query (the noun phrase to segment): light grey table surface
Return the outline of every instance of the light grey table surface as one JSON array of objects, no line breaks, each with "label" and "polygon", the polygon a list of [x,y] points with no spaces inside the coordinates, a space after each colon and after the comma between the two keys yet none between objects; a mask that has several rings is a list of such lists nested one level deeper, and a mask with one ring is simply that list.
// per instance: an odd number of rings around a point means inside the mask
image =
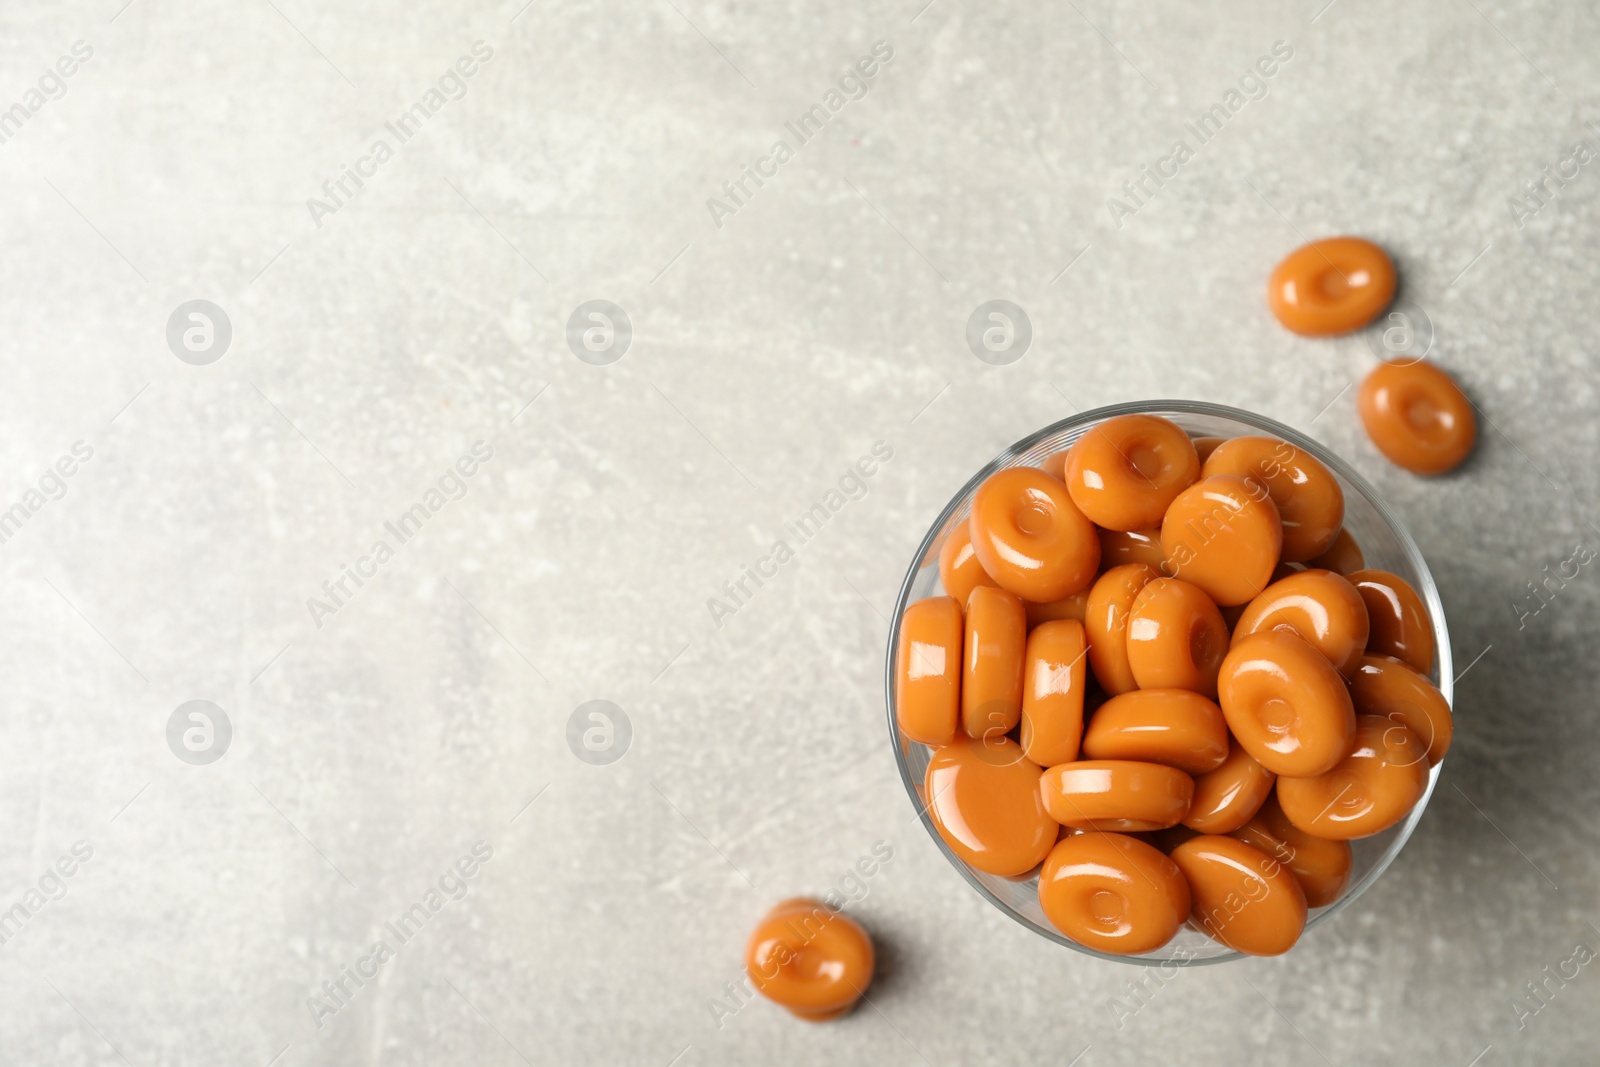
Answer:
[{"label": "light grey table surface", "polygon": [[[1487,0],[1175,3],[582,3],[75,0],[5,7],[0,107],[5,357],[0,366],[0,583],[7,604],[0,643],[0,1063],[178,1065],[1239,1063],[1594,1063],[1600,990],[1596,840],[1596,564],[1588,563],[1535,613],[1527,584],[1600,547],[1594,269],[1600,195],[1600,92],[1596,6]],[[914,546],[953,490],[1006,444],[1077,409],[1167,395],[1255,409],[1317,436],[1373,481],[1408,523],[1440,582],[1459,671],[1456,743],[1420,831],[1377,887],[1285,957],[1189,971],[1134,999],[1131,968],[1091,960],[1032,936],[974,895],[914,821],[885,737],[881,675],[888,613]],[[1459,474],[1426,482],[1387,466],[1361,434],[1352,387],[1374,362],[1371,334],[1312,342],[1281,330],[1263,305],[1266,272],[1301,240],[1347,231],[1383,242],[1436,333],[1432,354],[1482,410],[1480,447]],[[749,928],[777,899],[844,889],[882,954],[870,1005],[828,1027],[728,998]],[[1020,361],[989,366],[966,345],[967,318],[992,298],[1022,306],[1034,333]],[[567,723],[591,699],[614,702],[632,728],[608,765],[577,759]],[[599,353],[568,345],[567,319],[591,299],[621,306],[633,336]],[[887,454],[804,544],[784,525],[823,502],[875,443]],[[1193,155],[1139,203],[1122,191],[1184,139]],[[735,605],[725,590],[781,539],[794,554]],[[1202,145],[1187,125],[1217,104],[1228,122]],[[786,126],[816,104],[828,121],[803,144]],[[876,44],[893,56],[860,82],[844,77]],[[849,872],[880,841],[893,857],[857,883]],[[175,312],[192,299],[212,302],[211,327]],[[212,701],[210,744],[186,710]],[[729,198],[747,163],[770,175]],[[410,937],[388,926],[421,903]],[[422,503],[409,537],[387,528]]]}]

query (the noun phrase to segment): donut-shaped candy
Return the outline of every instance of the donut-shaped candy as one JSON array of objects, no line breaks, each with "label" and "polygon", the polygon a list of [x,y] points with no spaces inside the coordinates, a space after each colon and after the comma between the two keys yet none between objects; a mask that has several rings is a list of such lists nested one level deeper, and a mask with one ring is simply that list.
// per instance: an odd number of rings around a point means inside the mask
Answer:
[{"label": "donut-shaped candy", "polygon": [[1357,715],[1375,715],[1390,719],[1407,727],[1423,744],[1428,765],[1436,765],[1448,751],[1453,735],[1453,716],[1448,703],[1441,692],[1427,677],[1402,661],[1388,656],[1363,656],[1349,686]]},{"label": "donut-shaped candy", "polygon": [[970,737],[1004,734],[1017,725],[1021,715],[1026,624],[1024,608],[1018,597],[997,587],[979,586],[972,591],[967,603],[961,696],[962,726]]},{"label": "donut-shaped candy", "polygon": [[1041,908],[1054,926],[1077,943],[1102,952],[1129,956],[1152,951],[1169,942],[1190,912],[1189,888],[1177,866],[1159,850],[1134,838],[1116,833],[1082,832],[1060,840],[1048,855],[1040,874],[1038,891]]},{"label": "donut-shaped candy", "polygon": [[1261,956],[1280,955],[1294,945],[1303,930],[1308,906],[1302,887],[1286,866],[1256,847],[1232,837],[1204,835],[1179,844],[1169,855],[1190,885],[1192,922],[1224,946],[1245,954]]},{"label": "donut-shaped candy", "polygon": [[870,938],[855,920],[812,899],[797,898],[779,903],[764,917],[750,936],[745,953],[745,967],[757,991],[806,1021],[826,1021],[848,1013],[872,980],[876,958]]},{"label": "donut-shaped candy", "polygon": [[1340,675],[1320,652],[1296,634],[1275,630],[1251,634],[1234,645],[1224,660],[1218,680],[1219,702],[1235,739],[1264,767],[1281,777],[1312,777],[1330,771],[1347,754],[1355,729],[1355,717],[1349,693]]},{"label": "donut-shaped candy", "polygon": [[1368,642],[1369,628],[1368,616],[1362,596],[1347,579],[1329,570],[1307,570],[1294,573],[1274,582],[1248,604],[1234,626],[1232,640],[1235,645],[1253,633],[1280,630],[1295,633],[1314,647],[1344,676],[1352,676]]},{"label": "donut-shaped candy", "polygon": [[1229,749],[1229,734],[1221,710],[1211,699],[1186,689],[1160,688],[1133,691],[1111,698],[1097,709],[1082,738],[1083,757],[1094,760],[1131,760],[1164,764],[1198,777],[1215,770],[1225,762]]},{"label": "donut-shaped candy", "polygon": [[969,523],[973,549],[982,566],[998,585],[1026,600],[1041,602],[1057,601],[1090,586],[1098,569],[1100,547],[1094,524],[1084,517],[1060,481],[1034,467],[1015,467],[995,472],[976,489]]},{"label": "donut-shaped candy", "polygon": [[1371,630],[1366,646],[1369,653],[1398,658],[1425,675],[1431,672],[1435,653],[1434,632],[1421,597],[1411,585],[1396,575],[1382,570],[1358,570],[1346,575],[1366,605]]},{"label": "donut-shaped candy", "polygon": [[1244,825],[1255,815],[1272,792],[1276,777],[1245,751],[1235,738],[1230,737],[1228,755],[1222,764],[1214,770],[1196,777],[1190,808],[1182,822],[1184,826],[1201,833],[1227,834]]},{"label": "donut-shaped candy", "polygon": [[1042,767],[1068,762],[1077,758],[1084,717],[1084,698],[1087,681],[1086,640],[1083,624],[1075,620],[1065,619],[1047,622],[1030,631],[1026,641],[1020,741],[1026,758]]},{"label": "donut-shaped candy", "polygon": [[1194,445],[1188,434],[1170,420],[1151,415],[1135,414],[1112,417],[1088,429],[1069,449],[1065,470],[1067,488],[1081,512],[1101,528],[1128,531],[1156,526],[1175,497],[1199,478],[1200,464]]},{"label": "donut-shaped candy", "polygon": [[1372,322],[1392,301],[1396,286],[1396,271],[1390,258],[1378,245],[1361,238],[1345,236],[1318,240],[1298,247],[1282,260],[1272,272],[1268,286],[1269,307],[1280,323],[1292,331],[1307,336],[1330,336],[1352,332]]},{"label": "donut-shaped candy", "polygon": [[1145,586],[1159,577],[1156,569],[1143,564],[1125,564],[1106,571],[1089,591],[1084,620],[1089,644],[1089,661],[1096,679],[1107,694],[1115,695],[1138,688],[1128,659],[1127,625],[1132,605]]},{"label": "donut-shaped candy", "polygon": [[1373,715],[1358,716],[1355,741],[1348,755],[1333,768],[1320,776],[1304,778],[1279,777],[1276,795],[1285,816],[1293,825],[1313,836],[1333,840],[1349,840],[1377,834],[1405,818],[1425,792],[1429,776],[1425,745],[1408,729],[1394,720]]},{"label": "donut-shaped candy", "polygon": [[1364,379],[1357,398],[1361,418],[1370,439],[1390,462],[1413,473],[1428,475],[1445,473],[1461,464],[1471,452],[1476,438],[1476,418],[1473,406],[1453,379],[1435,364],[1420,362],[1383,362]]}]

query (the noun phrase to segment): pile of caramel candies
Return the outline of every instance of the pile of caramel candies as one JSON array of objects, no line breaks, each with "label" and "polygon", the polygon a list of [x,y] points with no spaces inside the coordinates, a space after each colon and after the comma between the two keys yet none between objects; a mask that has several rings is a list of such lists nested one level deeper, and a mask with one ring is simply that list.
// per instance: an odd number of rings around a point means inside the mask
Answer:
[{"label": "pile of caramel candies", "polygon": [[1282,954],[1299,939],[1309,909],[1331,905],[1345,890],[1351,867],[1350,840],[1382,832],[1412,811],[1451,740],[1451,709],[1430,679],[1435,651],[1431,624],[1418,592],[1394,573],[1365,569],[1359,548],[1343,527],[1344,493],[1324,464],[1287,442],[1261,436],[1193,439],[1169,419],[1130,414],[1104,421],[1039,466],[998,470],[976,489],[969,521],[950,531],[938,558],[944,594],[907,607],[897,648],[896,716],[904,737],[934,749],[922,789],[928,813],[950,850],[975,869],[1021,881],[1037,875],[1041,910],[1068,938],[1100,952],[1141,955],[1165,945],[1186,920],[1231,950],[1257,955]]}]

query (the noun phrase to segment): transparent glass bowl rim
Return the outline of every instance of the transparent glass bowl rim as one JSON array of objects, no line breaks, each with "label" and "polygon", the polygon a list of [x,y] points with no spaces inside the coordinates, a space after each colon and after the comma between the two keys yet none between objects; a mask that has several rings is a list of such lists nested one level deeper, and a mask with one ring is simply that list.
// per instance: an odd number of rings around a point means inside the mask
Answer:
[{"label": "transparent glass bowl rim", "polygon": [[[1042,428],[1012,444],[972,476],[947,503],[920,542],[903,581],[891,616],[884,675],[887,722],[896,763],[904,786],[924,826],[938,848],[974,890],[1023,927],[1084,954],[1113,962],[1147,966],[1214,964],[1252,957],[1236,952],[1187,960],[1106,954],[1082,945],[1057,932],[1033,924],[991,893],[944,841],[918,794],[919,781],[912,775],[894,709],[895,661],[901,622],[915,583],[937,539],[956,510],[966,502],[985,479],[1046,439],[1126,414],[1177,414],[1227,419],[1291,443],[1319,460],[1370,504],[1395,537],[1414,572],[1434,630],[1440,691],[1453,710],[1453,664],[1442,602],[1423,555],[1403,523],[1372,486],[1329,449],[1292,428],[1255,413],[1210,402],[1179,400],[1151,400],[1116,404],[1087,410]],[[1426,789],[1374,866],[1337,901],[1308,919],[1307,932],[1336,915],[1365,892],[1387,870],[1412,835],[1429,802],[1444,764],[1432,767]]]}]

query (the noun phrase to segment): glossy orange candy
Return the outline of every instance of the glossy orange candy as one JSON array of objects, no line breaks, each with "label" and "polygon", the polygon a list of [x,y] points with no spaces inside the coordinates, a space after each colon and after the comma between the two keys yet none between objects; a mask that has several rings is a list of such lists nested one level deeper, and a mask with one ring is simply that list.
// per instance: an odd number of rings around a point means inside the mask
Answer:
[{"label": "glossy orange candy", "polygon": [[1243,436],[1222,442],[1204,463],[1203,476],[1229,474],[1261,483],[1281,516],[1282,526],[1282,561],[1304,562],[1331,548],[1340,531],[1344,513],[1344,495],[1338,481],[1322,462],[1288,442],[1264,436]]},{"label": "glossy orange candy", "polygon": [[1196,777],[1191,805],[1182,822],[1185,827],[1206,834],[1226,834],[1238,829],[1254,817],[1272,792],[1276,777],[1245,751],[1235,738],[1230,736],[1228,756],[1216,770]]},{"label": "glossy orange candy", "polygon": [[1346,575],[1365,603],[1370,623],[1370,632],[1366,647],[1369,653],[1398,658],[1425,675],[1431,672],[1435,653],[1434,633],[1425,607],[1420,596],[1412,586],[1397,575],[1382,570],[1358,570]]},{"label": "glossy orange candy", "polygon": [[1205,834],[1178,845],[1169,855],[1190,884],[1192,921],[1215,940],[1238,952],[1260,956],[1280,955],[1294,945],[1305,926],[1307,903],[1302,887],[1291,872],[1281,863],[1258,848],[1232,837]]},{"label": "glossy orange candy", "polygon": [[1396,286],[1396,273],[1391,259],[1379,246],[1365,239],[1345,236],[1318,240],[1297,248],[1276,266],[1269,280],[1268,297],[1272,312],[1283,326],[1305,336],[1328,336],[1348,333],[1371,323],[1392,301]]},{"label": "glossy orange candy", "polygon": [[1026,624],[1022,603],[1016,596],[997,587],[981,586],[973,590],[967,603],[964,657],[961,691],[962,726],[970,737],[981,737],[991,733],[1004,734],[1017,724],[1021,715]]},{"label": "glossy orange candy", "polygon": [[1384,456],[1396,465],[1415,473],[1428,475],[1444,473],[1457,467],[1470,453],[1476,440],[1476,416],[1471,404],[1454,380],[1435,364],[1420,362],[1383,362],[1367,376],[1360,389],[1358,403],[1360,414],[1369,437]]},{"label": "glossy orange candy", "polygon": [[1043,603],[1024,601],[1024,605],[1027,622],[1030,629],[1050,620],[1072,619],[1082,622],[1085,617],[1088,595],[1088,591],[1084,590],[1059,600]]},{"label": "glossy orange candy", "polygon": [[1316,648],[1342,675],[1352,676],[1368,642],[1369,620],[1363,599],[1351,582],[1333,571],[1306,569],[1276,581],[1249,603],[1235,624],[1231,643],[1236,644],[1251,634],[1271,630],[1284,630],[1296,634]]},{"label": "glossy orange candy", "polygon": [[933,752],[924,780],[924,798],[930,817],[945,843],[962,861],[984,872],[1008,878],[1025,874],[1041,863],[1058,837],[1058,826],[1045,809],[1040,790],[1041,768],[1026,759],[1020,747],[1004,736],[992,736],[980,741],[958,736],[954,742]]},{"label": "glossy orange candy", "polygon": [[1160,688],[1134,691],[1111,698],[1096,711],[1082,739],[1083,756],[1093,760],[1131,760],[1166,764],[1192,775],[1202,775],[1217,769],[1226,760],[1230,746],[1227,726],[1220,708],[1211,699],[1186,689]]},{"label": "glossy orange candy", "polygon": [[1144,564],[1126,564],[1112,568],[1101,575],[1089,592],[1084,619],[1089,645],[1089,660],[1096,679],[1107,694],[1114,695],[1130,691],[1138,687],[1128,657],[1127,627],[1132,605],[1145,586],[1158,578],[1157,570]]},{"label": "glossy orange candy", "polygon": [[1168,565],[1165,572],[1199,586],[1219,606],[1243,604],[1265,589],[1279,560],[1282,541],[1282,522],[1275,506],[1261,487],[1229,474],[1205,477],[1176,497],[1161,524],[1161,543]]},{"label": "glossy orange candy", "polygon": [[1365,566],[1363,553],[1359,545],[1347,529],[1342,528],[1331,546],[1319,556],[1306,562],[1307,568],[1330,570],[1348,577],[1352,572],[1360,570]]},{"label": "glossy orange candy", "polygon": [[745,953],[745,967],[757,991],[807,1021],[826,1021],[848,1013],[871,982],[875,967],[875,954],[870,938],[856,921],[812,899],[797,898],[779,903],[761,920],[748,941]]},{"label": "glossy orange candy", "polygon": [[1425,745],[1409,729],[1393,720],[1374,715],[1358,716],[1355,741],[1348,755],[1329,771],[1317,777],[1293,778],[1279,777],[1276,795],[1284,814],[1294,826],[1316,837],[1333,840],[1347,840],[1374,835],[1402,820],[1413,809],[1426,790],[1429,776]]},{"label": "glossy orange candy", "polygon": [[1391,657],[1370,655],[1362,657],[1357,671],[1351,680],[1351,696],[1358,714],[1382,716],[1406,726],[1423,744],[1429,766],[1437,764],[1448,750],[1453,736],[1453,719],[1451,710],[1443,695],[1427,677],[1402,661]]},{"label": "glossy orange candy", "polygon": [[1101,567],[1107,570],[1117,566],[1132,563],[1144,564],[1159,570],[1166,559],[1161,548],[1159,525],[1147,529],[1124,531],[1099,529],[1099,538],[1101,545]]},{"label": "glossy orange candy", "polygon": [[975,492],[969,523],[973,549],[983,568],[998,585],[1027,600],[1045,602],[1059,600],[1090,586],[1098,568],[1100,549],[1095,527],[1080,511],[1061,482],[1035,467],[1015,467],[1001,470],[988,477]]},{"label": "glossy orange candy", "polygon": [[1306,833],[1290,823],[1273,797],[1269,797],[1254,818],[1229,835],[1255,847],[1283,863],[1299,881],[1309,908],[1330,905],[1342,895],[1349,879],[1353,858],[1351,847],[1344,841],[1329,841]]},{"label": "glossy orange candy", "polygon": [[899,727],[912,741],[931,746],[947,745],[954,737],[959,724],[964,623],[961,607],[953,596],[926,598],[908,606],[901,621],[897,654],[896,716]]},{"label": "glossy orange candy", "polygon": [[1112,417],[1088,429],[1069,450],[1064,471],[1069,492],[1082,513],[1101,528],[1128,531],[1156,526],[1175,497],[1199,478],[1200,464],[1193,442],[1186,432],[1169,420],[1152,415],[1134,414]]},{"label": "glossy orange candy", "polygon": [[1193,780],[1180,770],[1154,763],[1118,760],[1082,760],[1047,768],[1039,782],[1046,811],[1059,823],[1079,829],[1119,832],[1130,832],[1162,829],[1177,824],[1187,811],[1193,791]]},{"label": "glossy orange candy", "polygon": [[1134,838],[1114,833],[1082,832],[1060,840],[1051,851],[1040,874],[1038,893],[1041,907],[1049,921],[1071,939],[1096,951],[1124,955],[1153,951],[1170,941],[1190,911],[1190,890],[1177,866],[1156,848]]},{"label": "glossy orange candy", "polygon": [[969,523],[961,523],[950,530],[939,552],[938,566],[941,582],[946,593],[964,607],[972,590],[979,586],[997,586],[996,582],[985,572],[972,547]]},{"label": "glossy orange candy", "polygon": [[1083,625],[1075,619],[1048,621],[1029,632],[1026,642],[1020,739],[1023,751],[1029,760],[1043,767],[1077,759],[1083,725],[1084,697],[1087,683],[1086,640]]},{"label": "glossy orange candy", "polygon": [[1159,577],[1143,586],[1129,610],[1127,633],[1127,659],[1134,678],[1140,688],[1185,688],[1215,698],[1218,672],[1229,645],[1229,633],[1219,609],[1201,589],[1183,580]]},{"label": "glossy orange candy", "polygon": [[1355,732],[1355,718],[1351,698],[1340,675],[1320,652],[1294,633],[1274,630],[1251,634],[1234,645],[1224,660],[1218,681],[1219,702],[1235,739],[1263,766],[1279,776],[1311,777],[1329,771],[1346,755]]}]

